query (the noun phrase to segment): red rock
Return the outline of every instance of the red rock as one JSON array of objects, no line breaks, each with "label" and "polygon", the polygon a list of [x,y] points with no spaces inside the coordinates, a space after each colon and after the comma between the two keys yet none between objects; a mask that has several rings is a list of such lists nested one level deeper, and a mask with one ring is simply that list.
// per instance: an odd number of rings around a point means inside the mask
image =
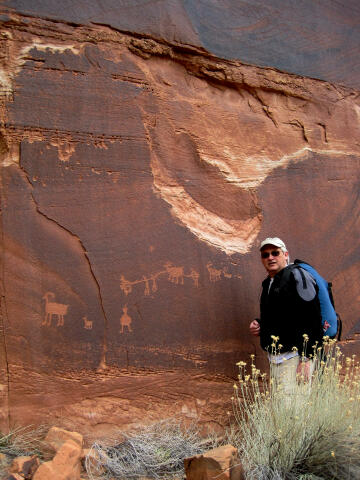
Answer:
[{"label": "red rock", "polygon": [[[254,65],[268,66],[305,76],[324,79],[332,83],[346,84],[360,88],[360,72],[357,60],[357,49],[360,39],[357,24],[360,12],[358,2],[354,0],[348,0],[340,4],[336,2],[323,2],[316,4],[316,9],[312,0],[290,3],[280,0],[249,2],[234,0],[221,0],[202,2],[191,2],[156,0],[135,3],[132,1],[121,3],[114,0],[104,0],[91,5],[85,0],[79,0],[75,9],[63,9],[59,3],[3,0],[2,5],[8,14],[3,16],[2,20],[11,24],[12,20],[10,12],[16,11],[16,23],[27,25],[30,18],[43,18],[88,26],[97,25],[105,25],[117,31],[132,32],[154,38],[162,39],[164,43],[171,43],[185,50],[200,52],[205,49],[221,57],[235,59]],[[62,29],[68,32],[69,28],[64,27]]]},{"label": "red rock", "polygon": [[214,449],[208,452],[184,460],[185,471],[187,480],[210,480],[216,478],[220,480],[244,480],[243,470],[238,455],[237,449],[231,445],[226,445]]},{"label": "red rock", "polygon": [[19,474],[22,478],[27,479],[31,479],[38,468],[40,464],[40,459],[36,456],[21,456],[15,458],[12,463],[10,467],[9,472],[15,474]]},{"label": "red rock", "polygon": [[81,463],[80,462],[82,450],[78,444],[71,440],[67,440],[58,450],[52,461],[42,463],[35,473],[33,480],[80,480]]},{"label": "red rock", "polygon": [[[0,38],[2,100],[0,145],[2,189],[2,230],[3,340],[0,344],[0,428],[5,432],[10,417],[17,424],[49,423],[88,434],[88,440],[180,413],[186,418],[214,425],[226,424],[236,362],[254,352],[264,366],[267,360],[248,331],[249,321],[258,315],[258,291],[264,273],[258,257],[259,240],[275,234],[284,238],[292,255],[312,263],[326,279],[333,281],[336,304],[353,350],[358,349],[358,280],[360,276],[358,179],[360,170],[359,125],[359,95],[355,89],[216,57],[202,51],[192,31],[175,28],[165,18],[157,25],[165,36],[122,33],[100,25],[62,23],[56,12],[36,19],[32,5],[27,17],[10,10]],[[65,12],[82,20],[82,5],[74,12]]]},{"label": "red rock", "polygon": [[54,426],[50,428],[45,438],[45,441],[56,453],[66,441],[71,440],[75,443],[82,448],[83,444],[83,436],[77,432],[71,432]]}]

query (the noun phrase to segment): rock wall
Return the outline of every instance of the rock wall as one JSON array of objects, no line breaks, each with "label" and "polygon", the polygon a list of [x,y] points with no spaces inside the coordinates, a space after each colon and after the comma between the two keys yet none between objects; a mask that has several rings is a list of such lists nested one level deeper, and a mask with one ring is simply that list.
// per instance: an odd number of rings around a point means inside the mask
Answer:
[{"label": "rock wall", "polygon": [[[264,273],[258,257],[258,245],[265,236],[279,235],[286,241],[291,255],[308,260],[333,282],[337,308],[344,319],[344,332],[353,351],[357,350],[360,258],[359,240],[360,106],[357,84],[344,86],[218,57],[206,51],[195,28],[185,26],[178,2],[168,2],[173,16],[166,16],[160,2],[134,6],[133,27],[111,28],[80,2],[74,12],[61,3],[63,17],[40,10],[54,2],[16,2],[4,9],[1,36],[1,94],[2,240],[1,427],[16,423],[52,422],[77,429],[93,437],[176,413],[215,425],[225,424],[237,361],[255,353],[261,365],[266,363],[256,341],[248,334],[248,324],[258,313],[258,298]],[[161,12],[163,22],[154,21]],[[178,19],[177,28],[169,19]]]}]

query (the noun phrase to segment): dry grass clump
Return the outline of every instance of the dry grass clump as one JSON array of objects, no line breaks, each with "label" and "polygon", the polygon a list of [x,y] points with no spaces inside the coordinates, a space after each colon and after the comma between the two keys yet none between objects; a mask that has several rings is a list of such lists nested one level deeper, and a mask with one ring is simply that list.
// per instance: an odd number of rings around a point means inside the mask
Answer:
[{"label": "dry grass clump", "polygon": [[9,433],[5,434],[0,433],[0,452],[11,457],[37,455],[41,457],[45,443],[44,440],[48,427],[43,425],[37,426],[29,425],[25,427],[17,427],[10,430]]},{"label": "dry grass clump", "polygon": [[244,362],[239,362],[239,382],[235,384],[233,402],[236,421],[232,431],[232,440],[237,446],[245,468],[247,480],[345,480],[356,480],[360,478],[360,367],[354,356],[350,358],[344,358],[334,340],[327,339],[323,350],[318,349],[315,353],[317,367],[313,375],[311,387],[300,378],[293,394],[286,396],[282,390],[274,387],[272,379],[260,374],[252,362],[248,374]]},{"label": "dry grass clump", "polygon": [[6,434],[2,434],[0,431],[0,453],[4,454],[0,460],[0,478],[6,478],[8,474],[8,468],[15,457],[22,456],[29,456],[36,455],[41,458],[43,455],[43,449],[45,445],[44,440],[48,427],[44,426],[38,426],[28,425],[30,426],[13,428]]},{"label": "dry grass clump", "polygon": [[196,424],[189,427],[174,419],[166,419],[145,427],[131,434],[124,433],[120,434],[125,440],[113,446],[108,446],[95,442],[85,460],[86,469],[90,479],[134,479],[144,477],[158,479],[184,477],[184,467],[183,462],[186,457],[192,456],[219,445],[215,437],[202,438]]}]

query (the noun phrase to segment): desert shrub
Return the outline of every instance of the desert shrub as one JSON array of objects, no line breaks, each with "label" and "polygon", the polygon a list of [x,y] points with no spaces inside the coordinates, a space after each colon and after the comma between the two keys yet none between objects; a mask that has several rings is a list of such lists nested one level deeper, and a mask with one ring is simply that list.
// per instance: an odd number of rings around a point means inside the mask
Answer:
[{"label": "desert shrub", "polygon": [[36,426],[30,425],[23,427],[14,427],[10,429],[8,433],[4,434],[0,432],[0,453],[3,454],[0,459],[0,478],[7,478],[8,474],[8,468],[15,457],[22,456],[29,456],[36,455],[42,458],[43,456],[43,449],[45,445],[44,440],[48,427],[42,426]]},{"label": "desert shrub", "polygon": [[251,480],[342,480],[346,479],[353,480],[360,478],[360,367],[354,356],[350,358],[344,358],[339,348],[334,340],[326,340],[324,349],[315,352],[317,366],[312,378],[311,387],[300,378],[293,395],[286,395],[279,388],[275,388],[273,380],[257,370],[252,360],[249,372],[244,362],[237,363],[240,370],[238,382],[234,386],[233,405],[236,419],[231,432],[231,439],[238,448],[246,471],[246,479]]},{"label": "desert shrub", "polygon": [[111,446],[95,442],[85,460],[86,469],[90,479],[100,478],[105,479],[134,479],[143,477],[159,479],[168,478],[184,477],[184,467],[183,462],[185,458],[201,453],[218,445],[218,441],[215,436],[209,436],[205,439],[201,436],[197,425],[187,426],[175,419],[166,419],[131,433],[120,432],[124,440]]},{"label": "desert shrub", "polygon": [[2,434],[0,431],[0,452],[11,457],[37,455],[41,457],[43,448],[45,444],[44,439],[48,429],[48,427],[42,425],[38,426],[29,425],[24,427],[17,427],[11,428],[7,434]]}]

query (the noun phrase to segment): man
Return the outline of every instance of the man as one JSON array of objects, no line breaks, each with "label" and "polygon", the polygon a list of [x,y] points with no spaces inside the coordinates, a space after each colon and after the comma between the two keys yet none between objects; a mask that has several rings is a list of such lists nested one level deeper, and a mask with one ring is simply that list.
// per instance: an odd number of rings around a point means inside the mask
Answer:
[{"label": "man", "polygon": [[260,319],[250,323],[250,332],[256,336],[260,336],[261,347],[268,353],[272,374],[276,381],[282,385],[286,393],[291,393],[296,384],[297,373],[302,375],[309,380],[315,365],[312,359],[314,352],[313,346],[322,346],[323,331],[316,282],[308,272],[294,269],[288,275],[289,254],[283,240],[276,238],[267,238],[260,244],[261,260],[269,276],[262,282],[262,292],[260,302]]}]

